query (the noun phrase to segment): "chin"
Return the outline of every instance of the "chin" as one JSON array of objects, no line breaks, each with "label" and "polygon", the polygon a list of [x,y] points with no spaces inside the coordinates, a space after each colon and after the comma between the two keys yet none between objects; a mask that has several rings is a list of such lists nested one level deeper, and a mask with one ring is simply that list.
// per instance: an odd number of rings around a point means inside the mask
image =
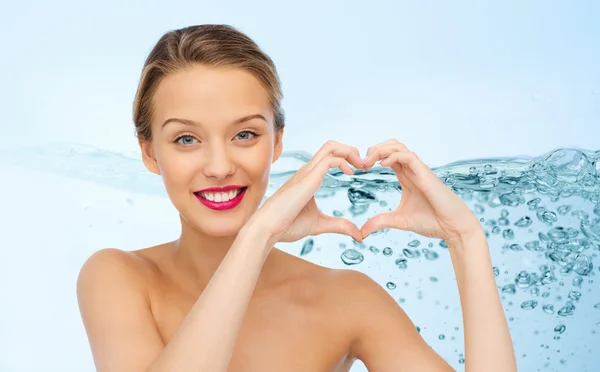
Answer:
[{"label": "chin", "polygon": [[198,227],[202,232],[210,236],[220,238],[233,236],[237,235],[244,224],[245,221],[243,221],[239,218],[234,218],[233,216],[229,216],[222,219],[217,218],[213,218],[208,221],[204,220],[199,222]]}]

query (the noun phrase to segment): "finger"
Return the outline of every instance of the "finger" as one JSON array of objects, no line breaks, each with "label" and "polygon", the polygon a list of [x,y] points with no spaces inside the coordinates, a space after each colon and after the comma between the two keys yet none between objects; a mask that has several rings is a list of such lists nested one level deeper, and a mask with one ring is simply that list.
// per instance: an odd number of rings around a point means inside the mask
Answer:
[{"label": "finger", "polygon": [[[379,163],[382,166],[391,166],[398,175],[402,175],[406,183],[422,192],[434,208],[440,208],[446,203],[454,198],[453,191],[445,185],[431,169],[421,161],[415,153],[409,150],[393,153]],[[408,170],[412,175],[406,176],[408,174],[402,170]]]},{"label": "finger", "polygon": [[384,159],[390,155],[395,152],[409,151],[407,147],[403,144],[394,139],[395,140],[389,140],[381,144],[376,145],[369,148],[367,152],[367,155],[364,160],[367,168],[371,167],[378,161]]},{"label": "finger", "polygon": [[358,149],[355,147],[343,144],[333,141],[329,141],[324,144],[308,163],[303,168],[302,172],[310,172],[314,167],[317,164],[324,158],[330,156],[340,157],[345,159],[357,169],[363,169],[365,164],[362,158],[360,157]]},{"label": "finger", "polygon": [[[350,175],[355,174],[346,159],[330,155],[321,159],[313,168],[311,172],[304,172],[299,175],[295,175],[280,188],[277,193],[287,195],[291,201],[303,201],[302,208],[319,188],[322,184],[325,176],[331,168],[339,168],[346,174]],[[290,205],[295,203],[291,202]]]},{"label": "finger", "polygon": [[388,212],[377,215],[368,220],[360,229],[362,234],[363,239],[367,237],[374,232],[380,230],[388,228],[393,228],[403,230],[405,229],[404,220],[402,217],[392,212]]},{"label": "finger", "polygon": [[319,223],[315,232],[315,235],[318,235],[326,233],[335,233],[347,235],[351,237],[355,240],[359,242],[363,241],[363,235],[359,228],[350,221],[346,219],[333,217],[321,214]]}]

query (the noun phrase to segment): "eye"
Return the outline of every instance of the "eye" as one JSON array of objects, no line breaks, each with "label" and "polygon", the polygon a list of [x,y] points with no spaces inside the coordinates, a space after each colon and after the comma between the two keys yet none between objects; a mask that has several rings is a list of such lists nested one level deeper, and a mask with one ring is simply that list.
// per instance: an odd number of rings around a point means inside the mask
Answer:
[{"label": "eye", "polygon": [[[185,146],[194,143],[191,141],[196,140],[193,136],[186,134],[187,135],[182,135],[176,138],[173,142],[181,144]],[[186,139],[183,143],[179,141],[182,139]]]},{"label": "eye", "polygon": [[247,131],[243,131],[237,134],[236,137],[237,138],[241,139],[242,141],[246,141],[259,136],[259,134],[253,131],[245,130]]}]

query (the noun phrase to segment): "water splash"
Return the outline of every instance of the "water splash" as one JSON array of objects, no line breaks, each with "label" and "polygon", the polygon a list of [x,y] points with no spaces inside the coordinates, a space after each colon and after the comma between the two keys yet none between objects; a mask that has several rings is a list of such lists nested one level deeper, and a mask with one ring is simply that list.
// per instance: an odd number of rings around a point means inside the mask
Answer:
[{"label": "water splash", "polygon": [[[592,370],[600,361],[593,361],[591,343],[599,343],[600,287],[594,280],[599,271],[598,254],[600,247],[600,151],[560,148],[536,157],[489,158],[455,162],[432,170],[450,188],[462,198],[480,220],[489,242],[498,287],[511,328],[520,366],[524,370]],[[349,242],[350,247],[338,236],[308,238],[297,244],[297,254],[308,259],[325,257],[327,250],[312,247],[339,246],[337,262],[344,267],[363,268],[366,273],[381,274],[378,280],[392,295],[402,292],[397,301],[404,307],[424,306],[427,297],[446,311],[451,311],[455,302],[445,299],[436,287],[449,281],[435,264],[447,257],[448,246],[442,241],[415,236],[405,232],[384,230],[372,235],[370,243]],[[43,147],[27,148],[0,153],[2,163],[87,181],[137,193],[166,196],[161,179],[146,170],[138,157],[67,143],[59,143]],[[351,177],[335,169],[327,174],[316,196],[323,211],[339,217],[348,217],[359,225],[371,216],[396,206],[403,190],[391,168],[375,167],[368,172],[358,171]],[[457,368],[464,366],[460,330],[461,320],[457,313],[447,313],[448,322],[455,329],[430,329],[421,322],[418,330],[438,345],[455,341],[450,354],[443,355]],[[303,152],[286,152],[273,166],[267,197],[309,160],[311,155]],[[539,325],[522,323],[520,318]],[[537,342],[541,350],[532,349]],[[425,274],[429,266],[431,273]]]}]

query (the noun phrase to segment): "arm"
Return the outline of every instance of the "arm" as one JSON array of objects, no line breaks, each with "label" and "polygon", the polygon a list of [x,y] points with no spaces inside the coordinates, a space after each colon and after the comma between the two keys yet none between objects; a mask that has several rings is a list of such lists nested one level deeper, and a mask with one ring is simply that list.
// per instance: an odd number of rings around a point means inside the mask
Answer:
[{"label": "arm", "polygon": [[[465,333],[465,372],[507,372],[516,371],[516,363],[510,335],[493,274],[487,241],[482,230],[481,233],[466,237],[462,241],[448,242],[451,257],[457,280],[461,303]],[[356,273],[348,288],[352,288],[354,295],[360,302],[352,305],[355,309],[356,339],[352,347],[353,353],[364,362],[368,369],[373,372],[402,371],[421,371],[442,372],[454,370],[426,344],[402,309],[382,287],[364,274]]]},{"label": "arm", "polygon": [[452,242],[447,242],[457,281],[463,315],[465,347],[465,372],[505,372],[518,371],[510,334],[493,273],[493,269],[487,240],[484,232],[481,228],[476,234],[464,236],[459,240]]},{"label": "arm", "polygon": [[199,371],[226,371],[232,355],[235,343],[242,321],[262,267],[272,247],[265,235],[250,226],[245,226],[242,230],[205,289],[167,345],[163,345],[155,323],[140,279],[136,277],[124,258],[127,253],[111,249],[97,252],[85,263],[78,277],[77,290],[80,309],[92,350],[97,370],[101,372],[108,371],[128,372],[139,371],[177,371],[193,369]]}]

